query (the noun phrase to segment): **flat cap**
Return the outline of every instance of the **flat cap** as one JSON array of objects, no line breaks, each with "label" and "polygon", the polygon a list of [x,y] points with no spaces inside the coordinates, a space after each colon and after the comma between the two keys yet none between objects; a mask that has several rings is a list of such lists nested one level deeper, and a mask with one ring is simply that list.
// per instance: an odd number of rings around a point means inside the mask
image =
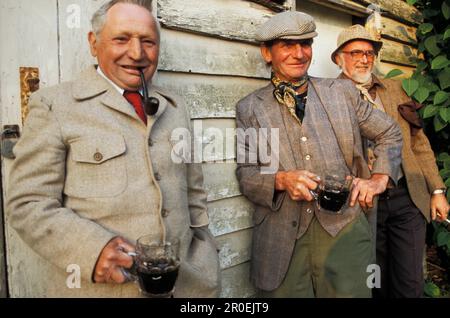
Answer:
[{"label": "flat cap", "polygon": [[265,42],[277,39],[292,39],[294,40],[309,39],[317,36],[316,27],[313,17],[304,13],[296,11],[287,11],[275,15],[259,27],[259,28],[256,32],[255,39],[261,42]]},{"label": "flat cap", "polygon": [[371,35],[362,25],[357,24],[349,27],[341,31],[341,32],[338,36],[337,43],[337,47],[335,51],[331,55],[332,60],[336,65],[336,55],[344,45],[351,41],[358,40],[364,40],[372,43],[376,54],[378,54],[384,42],[374,39]]}]

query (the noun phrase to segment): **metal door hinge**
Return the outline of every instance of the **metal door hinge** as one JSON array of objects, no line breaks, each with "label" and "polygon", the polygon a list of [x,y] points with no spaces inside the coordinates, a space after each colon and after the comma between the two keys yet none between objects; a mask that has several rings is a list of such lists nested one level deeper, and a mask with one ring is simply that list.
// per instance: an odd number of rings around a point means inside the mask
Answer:
[{"label": "metal door hinge", "polygon": [[20,130],[19,125],[4,125],[3,128],[1,135],[1,149],[0,147],[1,154],[4,158],[13,159],[15,159],[15,156],[13,152],[13,148],[17,142],[20,136]]}]

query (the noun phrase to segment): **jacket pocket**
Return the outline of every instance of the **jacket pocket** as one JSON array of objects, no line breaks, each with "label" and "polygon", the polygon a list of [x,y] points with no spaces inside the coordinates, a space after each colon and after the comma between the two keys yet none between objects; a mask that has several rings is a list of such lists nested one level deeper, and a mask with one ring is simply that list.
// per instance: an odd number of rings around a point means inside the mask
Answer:
[{"label": "jacket pocket", "polygon": [[263,222],[271,212],[270,209],[263,207],[255,207],[255,209],[253,213],[253,222],[255,227],[256,227],[263,223]]},{"label": "jacket pocket", "polygon": [[126,160],[125,162],[126,145],[123,136],[119,135],[108,135],[103,137],[99,136],[90,136],[82,137],[71,142],[69,155],[67,161],[67,167],[64,193],[70,196],[86,198],[97,197],[110,197],[115,196],[123,192],[127,185]]}]

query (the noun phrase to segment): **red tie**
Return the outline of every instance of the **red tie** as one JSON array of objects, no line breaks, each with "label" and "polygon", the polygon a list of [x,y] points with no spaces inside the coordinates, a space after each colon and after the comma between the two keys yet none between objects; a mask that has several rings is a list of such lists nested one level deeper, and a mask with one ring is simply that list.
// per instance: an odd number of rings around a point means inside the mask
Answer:
[{"label": "red tie", "polygon": [[136,112],[141,119],[146,125],[147,123],[147,118],[143,108],[142,98],[140,94],[138,92],[132,91],[124,91],[123,95],[127,100],[130,104],[132,104]]}]

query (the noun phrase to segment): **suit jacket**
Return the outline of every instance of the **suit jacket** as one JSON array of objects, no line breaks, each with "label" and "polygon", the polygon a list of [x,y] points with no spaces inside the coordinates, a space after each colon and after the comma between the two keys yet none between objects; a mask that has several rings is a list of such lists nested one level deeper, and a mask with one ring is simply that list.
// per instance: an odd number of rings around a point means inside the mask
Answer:
[{"label": "suit jacket", "polygon": [[[310,89],[314,89],[317,94],[308,94],[307,109],[319,103],[323,105],[336,136],[347,166],[354,176],[369,178],[370,174],[364,156],[361,138],[361,134],[376,141],[376,153],[378,157],[373,172],[387,174],[395,180],[399,172],[401,141],[401,134],[396,124],[384,113],[373,109],[359,97],[359,93],[349,80],[324,79],[312,78],[310,82]],[[292,225],[300,222],[299,203],[290,199],[285,192],[275,194],[275,174],[261,174],[261,163],[238,163],[237,174],[242,192],[255,206],[251,269],[251,279],[256,287],[265,290],[273,290],[280,285],[288,269],[296,241],[297,227]],[[289,139],[291,138],[283,123],[279,105],[273,95],[273,85],[269,85],[247,96],[237,104],[237,128],[279,128],[279,170],[296,170],[293,151]],[[258,150],[239,140],[238,147],[256,155]]]},{"label": "suit jacket", "polygon": [[[198,229],[209,225],[201,166],[194,164],[175,164],[171,157],[173,142],[170,135],[175,128],[190,128],[190,120],[183,102],[175,96],[155,86],[150,86],[150,95],[159,99],[160,105],[156,115],[148,118],[148,125],[143,124],[132,107],[116,89],[96,72],[93,65],[74,81],[38,91],[30,100],[30,112],[25,123],[22,136],[14,149],[16,157],[12,165],[7,192],[7,211],[11,225],[34,252],[35,257],[24,260],[26,266],[39,266],[42,276],[30,278],[33,285],[42,287],[25,296],[56,297],[139,297],[138,287],[134,284],[96,284],[92,282],[93,271],[98,257],[104,246],[115,236],[122,235],[133,243],[139,237],[146,234],[180,238],[181,265],[175,292],[175,297],[200,297],[217,296],[220,283],[219,263],[214,239],[210,232]],[[75,263],[81,270],[81,289],[71,289],[66,286],[67,266]]]},{"label": "suit jacket", "polygon": [[428,139],[421,128],[415,136],[411,135],[411,126],[400,114],[398,110],[398,105],[410,101],[410,97],[408,97],[402,88],[400,82],[392,79],[379,79],[385,87],[377,87],[377,92],[382,102],[386,112],[399,124],[403,137],[402,160],[402,167],[405,175],[410,196],[415,205],[419,208],[428,222],[431,220],[430,209],[430,199],[432,191],[439,188],[445,188],[445,185],[440,177],[434,154]]}]

